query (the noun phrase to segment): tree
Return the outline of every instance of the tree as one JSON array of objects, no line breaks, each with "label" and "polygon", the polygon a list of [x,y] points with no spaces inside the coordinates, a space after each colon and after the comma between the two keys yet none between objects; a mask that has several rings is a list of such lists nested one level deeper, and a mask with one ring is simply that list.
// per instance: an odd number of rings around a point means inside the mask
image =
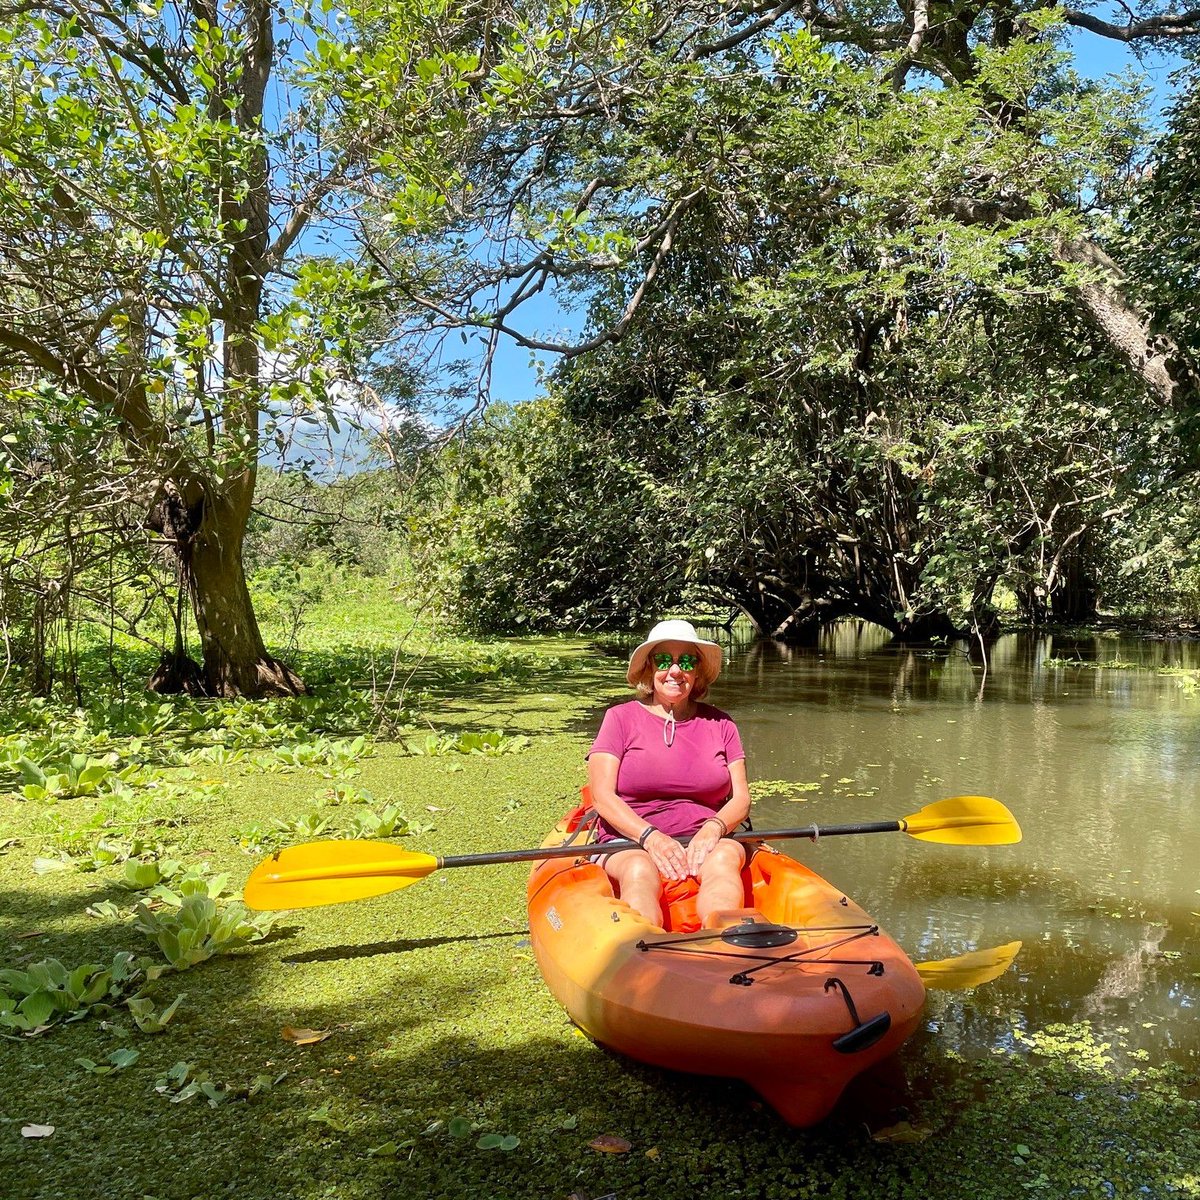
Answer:
[{"label": "tree", "polygon": [[[1104,226],[1109,190],[1088,179],[1087,150],[1108,164],[1113,156],[1097,137],[1108,97],[1075,78],[1053,48],[1068,27],[1143,47],[1192,45],[1200,34],[1200,9],[1167,14],[1131,9],[1123,26],[1080,10],[996,0],[967,9],[921,0],[896,6],[805,3],[706,9],[684,4],[652,9],[633,0],[601,9],[560,0],[543,11],[498,24],[480,61],[481,103],[508,113],[499,134],[482,142],[462,226],[477,232],[456,255],[443,252],[418,299],[445,325],[476,324],[492,346],[505,334],[534,349],[575,355],[624,336],[678,244],[685,214],[728,195],[740,185],[719,167],[750,159],[768,140],[757,124],[759,107],[785,92],[817,122],[825,111],[821,90],[833,84],[830,62],[874,78],[885,94],[847,108],[865,123],[888,121],[897,137],[938,147],[938,157],[921,161],[932,173],[934,207],[892,233],[900,240],[934,232],[964,249],[1020,241],[1048,257],[1062,286],[1131,372],[1168,405],[1184,413],[1197,406],[1197,371],[1185,346],[1153,337]],[[519,328],[518,311],[529,297],[549,289],[582,287],[607,271],[631,276],[626,302],[605,326],[572,340],[530,334]],[[835,177],[812,191],[799,220],[816,207],[853,205],[853,181]],[[385,235],[372,243],[381,262],[399,261]],[[917,183],[916,197],[925,194],[924,175],[896,171]]]},{"label": "tree", "polygon": [[[1185,421],[1198,404],[1194,358],[1186,341],[1155,338],[1120,260],[1120,220],[1145,138],[1134,92],[1081,84],[1055,46],[1065,25],[1144,44],[1196,37],[1200,14],[1133,16],[1121,29],[1081,11],[995,5],[962,11],[920,1],[891,17],[876,6],[785,5],[752,11],[554,6],[540,28],[531,20],[494,39],[482,101],[513,113],[477,159],[463,225],[491,237],[439,249],[422,302],[447,326],[468,323],[570,361],[562,433],[569,437],[588,398],[607,414],[623,394],[628,414],[650,406],[667,422],[689,411],[708,462],[725,462],[676,503],[689,515],[693,578],[741,606],[764,632],[800,632],[843,612],[869,616],[904,636],[995,627],[990,598],[1002,578],[1016,586],[1032,619],[1094,612],[1096,547],[1110,527],[1189,467],[1187,449],[1156,416],[1158,405]],[[555,286],[592,299],[588,328],[573,341],[524,334],[517,323],[525,299]],[[1137,435],[1154,433],[1155,462],[1137,452]],[[383,236],[371,243],[383,263],[394,254]]]},{"label": "tree", "polygon": [[[167,691],[193,681],[207,693],[257,695],[302,691],[301,679],[265,649],[246,584],[242,556],[262,442],[282,416],[328,411],[349,393],[364,353],[360,340],[378,306],[379,281],[337,247],[338,222],[353,199],[374,188],[399,228],[435,223],[454,173],[443,169],[436,127],[452,129],[456,71],[443,71],[445,12],[418,0],[389,9],[386,44],[365,48],[329,17],[299,8],[284,15],[267,2],[117,5],[0,0],[1,73],[9,101],[0,134],[0,373],[20,390],[51,385],[69,407],[83,404],[109,434],[101,461],[111,485],[173,551],[193,608],[204,674],[186,672],[170,654],[154,683]],[[326,86],[350,66],[358,77],[352,95]]]},{"label": "tree", "polygon": [[[747,613],[762,632],[799,637],[836,615],[863,615],[906,637],[995,628],[990,599],[1002,579],[1018,588],[1034,618],[1090,608],[1086,550],[1109,524],[1169,479],[1175,447],[1163,427],[1154,463],[1137,453],[1138,436],[1157,428],[1155,394],[1079,299],[1097,280],[1064,264],[1062,247],[1111,229],[1137,159],[1136,96],[1071,87],[1048,40],[1030,36],[979,49],[973,70],[952,87],[896,89],[892,73],[837,60],[811,34],[774,28],[748,53],[748,39],[707,43],[693,30],[661,32],[654,62],[645,38],[624,68],[604,75],[607,102],[561,110],[523,141],[522,212],[545,237],[496,320],[506,325],[521,294],[562,273],[593,299],[588,330],[560,374],[566,407],[557,420],[560,444],[586,432],[588,419],[612,425],[635,414],[691,448],[695,459],[660,483],[684,528],[692,581]],[[655,479],[653,448],[632,439],[628,468]],[[563,205],[573,186],[588,204]]]}]

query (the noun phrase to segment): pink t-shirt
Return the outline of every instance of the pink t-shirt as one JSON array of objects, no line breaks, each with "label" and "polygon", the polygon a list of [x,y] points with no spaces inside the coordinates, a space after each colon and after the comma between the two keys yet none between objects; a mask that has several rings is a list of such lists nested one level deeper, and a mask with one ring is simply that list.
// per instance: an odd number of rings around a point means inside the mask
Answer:
[{"label": "pink t-shirt", "polygon": [[[636,699],[608,709],[589,753],[609,753],[620,759],[616,789],[618,796],[645,820],[674,837],[694,833],[703,821],[724,804],[732,792],[729,764],[745,758],[737,727],[727,714],[707,704],[699,704],[692,718],[676,721],[674,741],[667,747],[664,736],[665,721]],[[603,841],[624,837],[600,820],[596,840]]]}]

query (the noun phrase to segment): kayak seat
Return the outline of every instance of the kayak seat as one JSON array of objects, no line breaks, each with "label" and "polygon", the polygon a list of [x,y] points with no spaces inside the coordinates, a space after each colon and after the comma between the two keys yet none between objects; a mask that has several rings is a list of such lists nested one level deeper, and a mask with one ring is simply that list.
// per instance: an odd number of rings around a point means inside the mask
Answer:
[{"label": "kayak seat", "polygon": [[[665,880],[661,899],[663,914],[663,927],[666,932],[687,933],[698,932],[702,927],[696,905],[699,887],[695,877],[682,880]],[[565,819],[565,831],[569,833],[585,830],[596,818],[588,785],[580,788],[581,802]],[[752,879],[749,869],[750,861],[759,845],[746,845],[747,859],[742,874],[746,903],[752,904]],[[755,908],[727,910],[732,913],[761,915]],[[737,923],[741,916],[726,923]],[[614,897],[619,898],[614,887]]]},{"label": "kayak seat", "polygon": [[[665,880],[661,899],[664,917],[663,927],[666,932],[689,933],[698,931],[703,927],[696,907],[700,884],[694,877],[683,880]],[[712,926],[711,921],[723,913],[738,914],[727,923],[736,923],[743,915],[756,914],[761,917],[757,909],[750,907],[741,907],[712,914],[709,927],[723,928],[723,925]],[[745,905],[752,905],[750,872],[743,867],[742,877]]]}]

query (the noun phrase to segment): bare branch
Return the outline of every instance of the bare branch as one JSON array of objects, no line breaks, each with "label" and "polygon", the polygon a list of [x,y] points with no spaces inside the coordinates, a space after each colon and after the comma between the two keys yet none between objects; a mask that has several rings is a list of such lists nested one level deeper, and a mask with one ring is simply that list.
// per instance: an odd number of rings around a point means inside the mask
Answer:
[{"label": "bare branch", "polygon": [[806,0],[782,0],[778,5],[754,22],[718,41],[696,44],[686,57],[685,61],[694,61],[717,54],[735,47],[768,28],[799,7],[804,4],[802,15],[811,15],[811,8]]},{"label": "bare branch", "polygon": [[1121,25],[1105,21],[1088,12],[1068,9],[1064,11],[1063,18],[1066,23],[1110,39],[1121,41],[1126,43],[1149,38],[1180,38],[1200,35],[1200,9],[1193,9],[1180,13],[1168,13],[1137,19],[1131,15],[1127,24]]}]

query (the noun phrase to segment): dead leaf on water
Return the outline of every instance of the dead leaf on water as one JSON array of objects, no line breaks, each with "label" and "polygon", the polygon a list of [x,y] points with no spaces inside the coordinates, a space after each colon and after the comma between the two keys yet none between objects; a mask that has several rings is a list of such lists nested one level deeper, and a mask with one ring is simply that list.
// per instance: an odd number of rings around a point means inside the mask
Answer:
[{"label": "dead leaf on water", "polygon": [[53,1135],[55,1131],[55,1127],[51,1125],[28,1124],[22,1127],[21,1131],[22,1137],[34,1139],[47,1138]]},{"label": "dead leaf on water", "polygon": [[872,1135],[873,1141],[891,1144],[921,1143],[933,1134],[932,1127],[922,1125],[914,1127],[909,1121],[902,1121],[894,1125],[875,1131]]},{"label": "dead leaf on water", "polygon": [[600,1135],[588,1143],[589,1147],[600,1152],[612,1154],[623,1154],[629,1152],[632,1147],[628,1140],[614,1135]]},{"label": "dead leaf on water", "polygon": [[281,1031],[281,1036],[287,1041],[299,1046],[313,1045],[323,1041],[332,1036],[332,1030],[317,1030],[285,1026]]}]

